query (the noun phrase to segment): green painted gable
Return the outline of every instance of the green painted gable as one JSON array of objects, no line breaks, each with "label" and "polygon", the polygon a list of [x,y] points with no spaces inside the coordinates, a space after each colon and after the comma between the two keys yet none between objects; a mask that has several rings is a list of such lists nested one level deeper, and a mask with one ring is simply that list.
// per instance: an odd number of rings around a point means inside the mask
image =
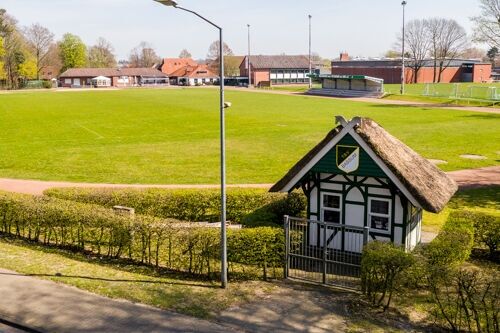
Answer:
[{"label": "green painted gable", "polygon": [[[359,145],[353,137],[349,134],[341,139],[337,145],[358,146],[360,149],[359,168],[347,175],[382,177],[387,177],[385,173],[382,170],[373,160]],[[310,170],[314,172],[335,174],[348,174],[337,168],[337,150],[335,146]]]}]

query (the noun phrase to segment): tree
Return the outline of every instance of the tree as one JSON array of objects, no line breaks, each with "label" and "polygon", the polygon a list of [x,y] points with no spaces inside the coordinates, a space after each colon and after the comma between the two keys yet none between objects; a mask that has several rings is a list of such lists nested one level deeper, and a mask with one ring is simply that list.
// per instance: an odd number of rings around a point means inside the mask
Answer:
[{"label": "tree", "polygon": [[91,47],[88,52],[88,66],[94,68],[107,68],[116,67],[117,63],[116,59],[113,53],[114,49],[110,42],[109,42],[102,37],[98,39],[97,44]]},{"label": "tree", "polygon": [[24,61],[19,64],[18,71],[19,77],[25,80],[29,80],[38,79],[39,75],[38,63],[35,57],[30,55],[25,55],[24,57]]},{"label": "tree", "polygon": [[52,33],[46,28],[37,23],[24,29],[24,36],[27,42],[28,47],[33,55],[34,57],[36,68],[36,78],[39,79],[39,74],[42,68],[46,65],[45,61],[47,56],[54,41],[54,34]]},{"label": "tree", "polygon": [[496,47],[492,47],[489,51],[488,49],[487,56],[488,58],[493,65],[494,67],[495,65],[495,61],[499,54],[499,49]]},{"label": "tree", "polygon": [[[220,45],[220,41],[214,41],[210,46],[208,51],[207,58],[208,63],[211,70],[219,75],[220,75],[219,64]],[[229,46],[225,43],[223,45],[223,55],[226,56],[234,56],[233,52]],[[225,74],[227,74],[227,70],[225,70]]]},{"label": "tree", "polygon": [[441,82],[441,77],[444,70],[449,67],[452,60],[457,58],[464,50],[467,44],[467,35],[465,29],[454,20],[450,19],[444,21],[443,28],[440,34],[437,46],[438,47],[437,52],[439,69],[437,82]]},{"label": "tree", "polygon": [[85,66],[87,58],[86,51],[86,46],[83,42],[78,36],[68,33],[63,36],[63,40],[59,43],[60,55],[63,67],[62,68],[62,72],[70,68],[80,68]]},{"label": "tree", "polygon": [[[413,80],[415,84],[418,82],[418,74],[420,70],[425,64],[426,59],[429,53],[431,45],[431,41],[425,20],[417,19],[407,23],[405,29],[405,42],[407,46],[408,55],[411,60],[409,66],[413,68],[414,72]],[[401,36],[400,39],[400,44],[401,42]]]},{"label": "tree", "polygon": [[25,59],[24,55],[25,41],[17,26],[17,20],[8,14],[5,9],[0,9],[0,35],[3,39],[3,46],[4,52],[3,61],[4,75],[6,78],[7,88],[14,89],[18,87],[19,71],[19,66],[23,63]]},{"label": "tree", "polygon": [[5,73],[3,58],[5,54],[4,44],[3,39],[4,38],[0,36],[0,80],[5,80],[6,78],[6,71]]},{"label": "tree", "polygon": [[152,67],[160,62],[160,57],[156,53],[152,46],[146,42],[141,42],[138,46],[133,49],[129,57],[129,67],[137,68],[144,67]]},{"label": "tree", "polygon": [[393,50],[389,50],[385,52],[384,57],[387,58],[399,58],[401,56],[401,52],[399,51]]},{"label": "tree", "polygon": [[480,0],[481,6],[481,15],[471,18],[471,19],[474,24],[473,40],[477,42],[486,43],[491,47],[500,47],[500,0]]},{"label": "tree", "polygon": [[179,57],[180,58],[192,58],[192,56],[190,52],[186,49],[184,49],[180,52]]},{"label": "tree", "polygon": [[461,57],[465,59],[482,59],[484,58],[486,54],[485,50],[475,47],[468,47],[468,48],[464,50],[460,56]]}]

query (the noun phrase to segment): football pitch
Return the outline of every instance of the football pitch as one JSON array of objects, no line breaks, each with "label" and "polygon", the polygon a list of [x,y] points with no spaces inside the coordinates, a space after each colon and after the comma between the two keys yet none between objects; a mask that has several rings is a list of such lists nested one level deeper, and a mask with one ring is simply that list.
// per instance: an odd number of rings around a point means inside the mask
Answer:
[{"label": "football pitch", "polygon": [[[109,183],[178,184],[217,183],[219,178],[219,124],[218,95],[216,89],[135,89],[114,91],[28,92],[0,95],[0,177]],[[271,183],[279,179],[299,159],[333,128],[335,115],[371,117],[385,127],[388,131],[427,158],[447,161],[439,166],[444,170],[475,168],[500,164],[500,115],[405,106],[374,104],[312,97],[228,91],[225,98],[234,105],[226,111],[227,131],[227,175],[229,183]],[[482,160],[462,159],[461,154],[477,154],[487,158]]]}]

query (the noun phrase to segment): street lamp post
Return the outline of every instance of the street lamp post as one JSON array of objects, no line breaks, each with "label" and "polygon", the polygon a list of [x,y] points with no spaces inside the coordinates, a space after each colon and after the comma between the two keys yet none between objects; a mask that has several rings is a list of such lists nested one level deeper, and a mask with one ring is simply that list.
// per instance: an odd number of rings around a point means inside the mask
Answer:
[{"label": "street lamp post", "polygon": [[407,3],[405,0],[401,3],[403,10],[403,17],[402,38],[402,66],[401,83],[401,87],[400,92],[402,96],[405,92],[405,82],[406,78],[405,67],[405,7]]},{"label": "street lamp post", "polygon": [[227,244],[226,221],[226,173],[225,150],[225,118],[224,109],[229,107],[230,103],[225,103],[224,92],[224,65],[223,42],[223,29],[214,23],[194,11],[184,8],[179,6],[176,1],[170,0],[153,0],[163,5],[171,7],[191,13],[205,21],[219,30],[219,64],[220,74],[219,78],[220,88],[220,164],[221,186],[221,288],[227,288]]},{"label": "street lamp post", "polygon": [[311,79],[312,71],[312,15],[308,15],[309,21],[309,89],[312,89],[312,77]]},{"label": "street lamp post", "polygon": [[250,59],[251,53],[251,46],[250,41],[251,43],[250,34],[250,24],[247,24],[248,30],[248,57],[247,61],[248,75],[249,80],[248,85],[249,89],[252,85],[251,68],[251,63]]}]

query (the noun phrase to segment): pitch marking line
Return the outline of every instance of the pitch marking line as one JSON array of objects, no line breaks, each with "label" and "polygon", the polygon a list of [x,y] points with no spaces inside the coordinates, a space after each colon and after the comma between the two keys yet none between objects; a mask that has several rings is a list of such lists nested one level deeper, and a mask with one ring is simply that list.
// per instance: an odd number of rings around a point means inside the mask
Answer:
[{"label": "pitch marking line", "polygon": [[92,130],[80,124],[78,124],[76,125],[83,129],[89,132],[90,133],[94,134],[98,139],[104,139],[104,136],[101,135],[95,131]]}]

